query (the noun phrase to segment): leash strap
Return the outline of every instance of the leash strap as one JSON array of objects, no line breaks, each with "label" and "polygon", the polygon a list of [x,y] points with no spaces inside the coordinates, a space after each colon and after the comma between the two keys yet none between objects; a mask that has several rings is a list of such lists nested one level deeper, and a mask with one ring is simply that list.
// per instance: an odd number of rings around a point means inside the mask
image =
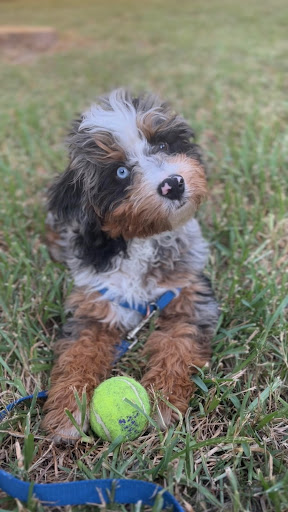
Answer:
[{"label": "leash strap", "polygon": [[136,503],[140,501],[145,505],[153,506],[158,495],[163,497],[163,510],[169,507],[175,512],[184,512],[184,510],[170,493],[158,485],[140,480],[108,479],[85,480],[72,482],[43,484],[36,484],[24,482],[4,471],[0,469],[0,488],[9,495],[24,502],[28,501],[31,488],[33,485],[32,494],[46,506],[60,506],[88,504],[95,504],[99,505],[115,503],[124,504]]},{"label": "leash strap", "polygon": [[[27,502],[31,493],[46,506],[59,506],[89,504],[107,504],[111,503],[128,504],[136,503],[140,501],[145,505],[153,506],[158,495],[163,498],[162,510],[169,508],[174,512],[184,512],[184,510],[172,495],[161,487],[153,483],[139,480],[111,479],[106,479],[84,480],[72,482],[43,484],[36,484],[23,481],[0,469],[0,488],[9,495],[22,501]],[[142,312],[138,309],[132,308],[126,303],[120,303],[121,306],[136,310],[144,315],[148,313],[152,314],[156,310],[161,310],[167,306],[177,294],[169,290],[153,303],[149,304],[143,308]],[[10,411],[14,409],[17,405],[34,397],[34,395],[30,395],[20,398],[9,404],[0,412],[0,421],[2,421]],[[115,362],[121,358],[131,347],[134,343],[124,339],[119,345]],[[45,399],[48,395],[47,391],[42,391],[37,394],[37,399]],[[105,294],[106,289],[100,290],[100,292]]]},{"label": "leash strap", "polygon": [[[1,411],[0,412],[0,421],[2,421],[10,411],[14,409],[16,406],[22,402],[33,398],[34,395],[28,395],[24,397],[22,397],[13,402],[4,407],[6,408]],[[46,399],[48,395],[48,392],[46,391],[42,391],[37,394],[37,399],[43,398]]]}]

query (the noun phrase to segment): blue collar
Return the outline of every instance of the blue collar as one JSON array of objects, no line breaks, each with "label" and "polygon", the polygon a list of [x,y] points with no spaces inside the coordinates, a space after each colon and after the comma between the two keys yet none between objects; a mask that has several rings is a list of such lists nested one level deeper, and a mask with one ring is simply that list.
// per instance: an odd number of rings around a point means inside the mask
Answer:
[{"label": "blue collar", "polygon": [[[132,310],[136,311],[142,315],[145,316],[150,313],[155,309],[160,310],[164,309],[175,297],[176,293],[170,290],[161,295],[157,300],[150,303],[146,303],[145,305],[140,305],[130,304],[126,301],[120,302],[118,303],[121,307]],[[97,291],[103,295],[108,291],[108,288],[103,288]],[[178,289],[179,291],[182,289]]]}]

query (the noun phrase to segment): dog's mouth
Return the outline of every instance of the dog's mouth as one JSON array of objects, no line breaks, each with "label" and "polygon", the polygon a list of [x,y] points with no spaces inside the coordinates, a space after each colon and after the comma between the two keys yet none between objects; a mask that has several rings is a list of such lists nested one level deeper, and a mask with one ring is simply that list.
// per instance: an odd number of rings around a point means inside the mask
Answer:
[{"label": "dog's mouth", "polygon": [[169,201],[168,206],[169,204],[169,209],[172,213],[173,211],[175,212],[181,209],[187,205],[190,201],[189,202],[189,198],[185,197],[181,198],[181,199],[173,201]]},{"label": "dog's mouth", "polygon": [[175,201],[171,204],[171,208],[170,213],[168,216],[169,221],[172,227],[172,228],[176,228],[184,224],[190,220],[194,215],[197,209],[197,205],[195,203],[192,198],[183,198],[176,203]]},{"label": "dog's mouth", "polygon": [[178,203],[178,205],[176,205],[176,209],[178,210],[180,209],[187,204],[188,200],[189,199],[185,198],[181,200]]}]

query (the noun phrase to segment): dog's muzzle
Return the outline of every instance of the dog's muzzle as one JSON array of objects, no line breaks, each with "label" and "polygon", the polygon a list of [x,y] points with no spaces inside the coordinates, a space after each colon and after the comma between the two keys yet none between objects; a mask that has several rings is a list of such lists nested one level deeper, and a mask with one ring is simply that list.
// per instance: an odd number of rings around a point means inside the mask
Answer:
[{"label": "dog's muzzle", "polygon": [[160,195],[167,198],[171,200],[180,200],[185,190],[185,182],[183,177],[179,175],[171,175],[162,181],[158,186],[157,190]]}]

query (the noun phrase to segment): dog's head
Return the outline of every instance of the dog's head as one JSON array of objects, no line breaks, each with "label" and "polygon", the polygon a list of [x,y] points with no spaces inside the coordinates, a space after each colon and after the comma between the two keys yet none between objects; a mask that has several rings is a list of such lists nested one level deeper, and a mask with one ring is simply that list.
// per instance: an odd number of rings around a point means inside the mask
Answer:
[{"label": "dog's head", "polygon": [[170,109],[168,105],[151,95],[134,98],[125,90],[119,88],[93,106],[75,122],[68,141],[69,145],[70,163],[65,173],[61,175],[50,189],[49,200],[49,208],[56,213],[59,218],[69,222],[76,220],[83,225],[88,223],[90,227],[96,223],[106,235],[113,239],[122,238],[126,240],[135,237],[146,237],[165,231],[172,230],[186,222],[192,217],[206,193],[206,181],[199,148],[193,141],[193,132],[185,120]]}]

